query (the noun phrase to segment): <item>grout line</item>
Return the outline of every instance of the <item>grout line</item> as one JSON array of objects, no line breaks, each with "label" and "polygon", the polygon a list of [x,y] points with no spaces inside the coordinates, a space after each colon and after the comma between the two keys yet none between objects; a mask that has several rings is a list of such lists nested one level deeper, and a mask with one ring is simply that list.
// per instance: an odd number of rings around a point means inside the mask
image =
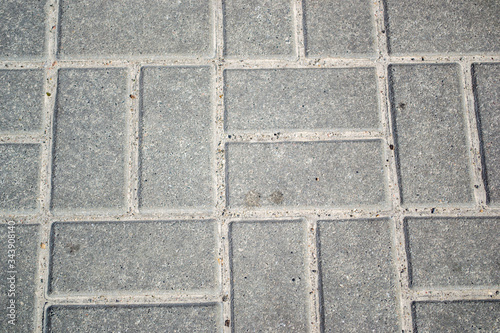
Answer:
[{"label": "grout line", "polygon": [[212,293],[208,292],[204,293],[199,292],[195,293],[186,292],[184,293],[158,293],[153,290],[145,293],[127,294],[101,292],[97,295],[93,294],[87,295],[65,295],[49,296],[47,301],[53,304],[67,304],[90,305],[97,304],[118,305],[141,304],[159,304],[190,303],[194,304],[212,302],[220,302],[219,297],[216,292]]},{"label": "grout line", "polygon": [[222,305],[221,331],[227,333],[231,332],[233,327],[231,283],[230,252],[229,227],[227,218],[225,214],[226,198],[225,143],[224,120],[225,109],[224,108],[224,27],[223,23],[224,17],[224,0],[215,0],[215,25],[216,51],[215,86],[213,99],[214,103],[215,113],[214,139],[213,150],[214,156],[213,160],[215,173],[215,213],[217,218],[218,238],[218,255],[220,290]]},{"label": "grout line", "polygon": [[139,207],[138,191],[139,185],[139,126],[140,100],[141,96],[140,91],[140,83],[141,67],[137,63],[128,67],[128,88],[129,94],[128,99],[129,117],[128,122],[129,154],[128,169],[129,167],[128,178],[128,189],[127,193],[128,213],[131,216],[137,214]]},{"label": "grout line", "polygon": [[296,52],[298,59],[299,63],[303,63],[306,59],[305,38],[305,24],[304,9],[304,5],[302,0],[293,0],[294,18],[294,26],[295,36]]},{"label": "grout line", "polygon": [[42,146],[41,167],[40,196],[40,206],[41,214],[39,222],[41,224],[40,233],[40,245],[38,261],[38,274],[36,277],[36,289],[35,320],[34,327],[36,332],[42,332],[44,323],[45,294],[48,281],[49,243],[50,235],[50,220],[51,214],[50,210],[51,194],[52,157],[54,112],[57,95],[57,82],[58,70],[56,66],[57,37],[58,33],[58,14],[59,4],[58,0],[49,0],[46,5],[47,15],[46,28],[47,60],[44,66],[46,75],[44,85],[44,128]]},{"label": "grout line", "polygon": [[394,261],[395,275],[398,281],[396,284],[396,291],[399,304],[398,310],[400,319],[401,331],[410,333],[413,332],[413,322],[411,302],[409,287],[409,277],[408,273],[409,265],[407,261],[407,251],[406,241],[404,233],[404,221],[403,210],[401,206],[401,192],[398,175],[396,155],[396,139],[393,132],[394,124],[391,108],[388,64],[386,59],[390,58],[388,55],[388,44],[386,31],[385,12],[384,4],[382,0],[376,0],[373,7],[376,22],[377,40],[377,49],[379,53],[379,59],[377,62],[377,76],[380,94],[380,106],[382,110],[382,116],[383,128],[388,147],[386,148],[386,152],[388,167],[389,189],[394,212],[392,219],[391,217],[394,249],[393,255]]},{"label": "grout line", "polygon": [[472,77],[472,63],[468,61],[461,61],[460,65],[462,71],[461,75],[463,90],[464,108],[465,108],[467,128],[466,131],[468,135],[469,154],[471,170],[470,171],[473,184],[475,201],[478,209],[487,204],[487,194],[483,177],[483,169],[481,155],[481,146],[475,106]]},{"label": "grout line", "polygon": [[287,130],[265,131],[257,132],[237,131],[239,130],[228,132],[226,139],[227,142],[284,142],[291,141],[295,142],[312,141],[350,140],[382,139],[384,134],[380,131],[375,129],[371,130],[348,130],[330,131],[326,130],[324,131],[320,130],[314,131]]},{"label": "grout line", "polygon": [[318,333],[322,332],[321,321],[321,282],[319,268],[318,235],[317,220],[313,219],[306,219],[306,233],[307,237],[306,242],[306,249],[308,260],[309,290],[308,289],[309,299],[309,309],[310,323],[309,325],[311,333]]},{"label": "grout line", "polygon": [[493,287],[478,289],[426,289],[412,290],[412,297],[413,301],[421,302],[424,301],[446,301],[469,300],[500,300],[500,291],[499,293],[500,286]]}]

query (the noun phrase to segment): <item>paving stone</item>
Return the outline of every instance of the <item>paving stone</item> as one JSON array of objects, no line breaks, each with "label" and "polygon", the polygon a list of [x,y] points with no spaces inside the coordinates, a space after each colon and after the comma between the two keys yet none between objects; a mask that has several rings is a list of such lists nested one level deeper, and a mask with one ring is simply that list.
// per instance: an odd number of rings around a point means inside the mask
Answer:
[{"label": "paving stone", "polygon": [[52,295],[70,294],[92,294],[112,292],[143,293],[150,291],[160,292],[201,291],[210,292],[216,288],[216,229],[214,221],[175,221],[153,222],[132,222],[85,222],[55,223],[52,228],[51,241],[50,290]]},{"label": "paving stone", "polygon": [[127,306],[51,306],[46,310],[47,322],[46,329],[47,333],[66,332],[140,332],[148,333],[153,332],[219,332],[219,318],[220,306],[216,304],[202,304],[188,305],[165,305],[157,306],[153,305]]},{"label": "paving stone", "polygon": [[226,70],[225,75],[225,90],[226,126],[228,130],[311,129],[377,129],[381,127],[378,106],[376,75],[374,68],[345,69],[281,69],[259,70]]},{"label": "paving stone", "polygon": [[473,2],[465,0],[450,1],[446,0],[425,0],[414,3],[406,1],[394,0],[386,0],[386,7],[387,26],[388,34],[388,45],[391,53],[397,54],[422,53],[426,54],[441,53],[469,53],[496,52],[500,51],[500,26],[497,21],[500,14],[500,1],[487,1]]},{"label": "paving stone", "polygon": [[64,69],[59,71],[59,75],[55,121],[54,151],[53,155],[52,208],[62,210],[79,210],[118,209],[123,208],[125,203],[125,184],[126,118],[127,111],[125,102],[127,97],[126,74],[125,69]]},{"label": "paving stone", "polygon": [[250,208],[275,206],[296,207],[343,207],[369,205],[382,206],[386,204],[386,181],[383,160],[382,141],[377,140],[357,141],[307,142],[262,143],[243,144],[245,143],[227,144],[228,202],[230,207],[245,207]]},{"label": "paving stone", "polygon": [[307,332],[307,287],[308,275],[306,271],[306,259],[305,226],[302,221],[284,221],[246,222],[231,223],[230,237],[232,256],[231,266],[232,272],[234,330],[237,332],[244,331],[289,332]]},{"label": "paving stone", "polygon": [[13,58],[17,59],[24,58],[40,58],[45,52],[45,26],[46,14],[45,12],[46,0],[8,0],[2,2],[0,9],[0,45],[0,58]]},{"label": "paving stone", "polygon": [[140,207],[148,209],[159,208],[207,208],[213,205],[213,188],[211,147],[212,141],[214,110],[212,105],[211,78],[212,69],[208,67],[147,67],[143,69],[142,84],[141,156],[140,199]]},{"label": "paving stone", "polygon": [[490,301],[457,301],[455,302],[418,302],[414,304],[414,316],[415,326],[419,333],[432,332],[498,332],[500,329],[500,302]]},{"label": "paving stone", "polygon": [[305,39],[306,52],[308,56],[324,57],[367,56],[375,54],[375,42],[376,38],[375,25],[375,21],[372,14],[371,1],[367,0],[353,0],[349,1],[337,0],[305,0],[304,5]]},{"label": "paving stone", "polygon": [[[0,312],[2,319],[0,322],[0,331],[5,332],[32,332],[33,328],[35,309],[36,273],[38,265],[39,231],[39,225],[22,225],[16,224],[12,227],[3,223],[0,227],[0,240],[1,244],[0,261],[0,286],[2,290],[0,294],[0,302],[2,305]],[[14,248],[9,248],[9,239],[14,239]],[[8,322],[13,319],[13,315],[15,320],[14,324]],[[7,252],[15,249],[15,253]],[[14,238],[8,236],[15,235]],[[10,304],[14,301],[13,305]]]},{"label": "paving stone", "polygon": [[139,57],[163,56],[170,55],[198,57],[213,55],[213,23],[210,0],[158,1],[148,2],[147,6],[140,0],[122,0],[119,7],[115,2],[104,0],[81,1],[61,0],[60,11],[59,57],[66,58]]},{"label": "paving stone", "polygon": [[366,220],[318,221],[320,251],[319,262],[321,275],[323,307],[325,332],[359,332],[366,331],[389,332],[399,332],[397,310],[395,269],[392,262],[393,250],[389,220]]},{"label": "paving stone", "polygon": [[392,113],[395,119],[395,127],[398,155],[400,181],[402,188],[402,200],[404,204],[433,204],[440,205],[460,203],[467,203],[472,201],[471,179],[469,162],[465,112],[463,108],[459,70],[458,65],[451,64],[447,65],[395,65],[390,67]]},{"label": "paving stone", "polygon": [[41,70],[0,70],[0,90],[2,93],[0,96],[0,113],[2,116],[0,119],[0,132],[19,132],[40,130],[42,125],[43,89],[44,72]]},{"label": "paving stone", "polygon": [[497,239],[500,232],[500,218],[432,218],[428,219],[408,218],[406,222],[406,227],[412,287],[453,287],[464,286],[468,287],[487,286],[495,286],[500,284],[498,253],[500,253],[500,244]]},{"label": "paving stone", "polygon": [[500,144],[500,107],[500,64],[475,64],[473,67],[475,88],[476,102],[478,110],[482,141],[482,147],[484,158],[487,190],[490,202],[497,205],[500,204]]},{"label": "paving stone", "polygon": [[230,0],[224,2],[225,42],[225,55],[232,57],[261,57],[265,58],[282,56],[290,58],[296,56],[295,45],[295,39],[293,17],[293,5],[291,0],[255,0],[250,3],[244,0]]},{"label": "paving stone", "polygon": [[0,144],[0,211],[6,211],[10,212],[19,211],[31,211],[37,209],[38,205],[37,200],[39,194],[40,152],[40,146],[35,144]]}]

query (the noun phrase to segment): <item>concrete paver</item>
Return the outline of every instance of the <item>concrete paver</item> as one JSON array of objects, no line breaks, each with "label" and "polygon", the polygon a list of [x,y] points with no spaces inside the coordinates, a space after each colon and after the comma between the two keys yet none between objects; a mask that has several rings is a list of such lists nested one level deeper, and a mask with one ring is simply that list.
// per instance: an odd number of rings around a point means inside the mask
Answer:
[{"label": "concrete paver", "polygon": [[[417,2],[389,0],[184,0],[124,1],[5,0],[0,7],[0,315],[0,332],[311,332],[396,332],[499,331],[500,282],[498,275],[498,236],[500,232],[500,132],[499,103],[500,33],[498,1],[428,0]],[[12,285],[6,274],[14,275],[16,296],[7,296]],[[15,311],[7,308],[9,297],[17,302]],[[10,273],[4,268],[15,263],[17,271]]]}]

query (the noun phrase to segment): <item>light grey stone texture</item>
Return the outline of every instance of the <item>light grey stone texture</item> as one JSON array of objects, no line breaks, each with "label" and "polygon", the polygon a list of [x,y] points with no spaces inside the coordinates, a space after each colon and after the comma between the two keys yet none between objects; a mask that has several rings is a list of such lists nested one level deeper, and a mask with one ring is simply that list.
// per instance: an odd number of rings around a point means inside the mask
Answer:
[{"label": "light grey stone texture", "polygon": [[52,295],[71,294],[95,295],[99,293],[118,292],[141,294],[152,291],[162,293],[171,292],[210,291],[216,288],[216,270],[217,266],[216,253],[216,227],[214,221],[183,221],[137,222],[129,221],[125,222],[83,222],[55,223],[51,230],[50,286],[49,291]]},{"label": "light grey stone texture", "polygon": [[224,4],[225,42],[225,54],[230,57],[245,58],[264,58],[283,57],[290,58],[295,57],[296,53],[295,48],[295,39],[293,17],[293,5],[291,0],[255,0],[251,2],[244,0],[226,0]]},{"label": "light grey stone texture", "polygon": [[35,210],[39,207],[37,201],[39,193],[40,165],[40,146],[36,144],[0,144],[0,211],[12,212],[31,211]]},{"label": "light grey stone texture", "polygon": [[496,301],[456,301],[452,302],[416,302],[413,306],[415,328],[418,333],[445,332],[451,333],[454,332],[498,332],[500,329],[500,302]]},{"label": "light grey stone texture", "polygon": [[372,14],[372,5],[370,0],[353,0],[349,1],[339,0],[305,0],[304,5],[305,43],[307,56],[326,57],[366,56],[375,55],[375,21]]},{"label": "light grey stone texture", "polygon": [[500,234],[500,218],[409,218],[405,219],[409,262],[410,262],[410,278],[412,287],[420,288],[437,287],[477,287],[481,286],[488,287],[499,285],[500,281],[498,255],[500,251],[500,244],[497,239]]},{"label": "light grey stone texture", "polygon": [[469,161],[465,113],[461,94],[462,90],[458,65],[451,64],[447,65],[394,65],[389,67],[392,111],[395,122],[395,132],[397,147],[399,173],[402,190],[402,200],[404,204],[447,205],[445,204],[468,203],[472,202],[472,188]]},{"label": "light grey stone texture", "polygon": [[391,239],[390,220],[375,219],[365,220],[318,221],[319,241],[319,262],[321,277],[321,283],[325,332],[361,332],[365,331],[388,332],[399,332],[397,310],[395,269],[393,265],[393,244]]},{"label": "light grey stone texture", "polygon": [[225,91],[226,127],[229,131],[233,130],[316,129],[377,129],[381,127],[378,106],[376,75],[374,68],[359,68],[351,69],[279,69],[257,70],[225,70]]},{"label": "light grey stone texture", "polygon": [[52,208],[58,210],[98,210],[107,209],[122,210],[125,204],[125,190],[126,116],[127,112],[126,101],[127,96],[126,79],[126,69],[63,69],[59,71],[58,87],[54,127],[55,125],[52,181]]},{"label": "light grey stone texture", "polygon": [[139,200],[141,209],[163,209],[210,208],[214,202],[213,188],[211,148],[213,139],[212,125],[214,121],[213,94],[211,90],[211,67],[145,67],[142,73],[142,82],[141,137],[140,142],[141,168]]},{"label": "light grey stone texture", "polygon": [[106,0],[79,1],[67,0],[61,0],[60,5],[59,46],[58,55],[62,58],[103,58],[116,57],[121,58],[158,56],[163,57],[170,55],[197,57],[213,56],[213,20],[211,12],[211,4],[210,0],[156,1],[125,0],[118,3]]},{"label": "light grey stone texture", "polygon": [[482,141],[482,148],[485,166],[485,173],[487,186],[487,191],[490,203],[500,205],[500,64],[496,64],[474,64],[473,68],[476,103],[477,107]]},{"label": "light grey stone texture", "polygon": [[91,332],[129,332],[146,333],[157,332],[214,333],[220,331],[219,315],[220,309],[219,304],[179,305],[162,305],[114,306],[65,306],[55,305],[46,309],[46,333],[73,332]]},{"label": "light grey stone texture", "polygon": [[[0,286],[2,291],[0,294],[0,302],[2,305],[0,309],[1,320],[0,321],[0,331],[5,332],[15,332],[24,333],[33,331],[33,327],[35,312],[35,296],[37,280],[36,275],[38,265],[39,231],[39,225],[23,225],[15,224],[13,228],[3,223],[0,227],[0,242],[1,246],[0,259]],[[13,318],[8,316],[11,312],[9,308],[11,300],[15,300],[15,325],[8,323]],[[11,256],[12,252],[9,252],[9,238],[15,239],[14,245],[15,257]],[[16,235],[12,238],[8,235]],[[15,260],[14,263],[8,260]],[[14,281],[14,286],[10,285]]]},{"label": "light grey stone texture", "polygon": [[305,226],[302,221],[271,221],[255,222],[245,221],[230,224],[230,229],[232,282],[233,302],[233,323],[235,332],[306,332],[308,324],[307,313],[307,287],[308,275],[306,271],[306,261]]},{"label": "light grey stone texture", "polygon": [[44,72],[41,70],[0,70],[0,91],[2,92],[0,96],[0,133],[16,133],[40,130],[42,126]]},{"label": "light grey stone texture", "polygon": [[227,145],[228,203],[230,207],[244,207],[249,208],[266,207],[344,207],[370,205],[384,206],[387,201],[382,141],[377,140],[353,141],[264,143],[236,143]]},{"label": "light grey stone texture", "polygon": [[45,52],[46,11],[45,13],[46,0],[4,0],[0,7],[0,59],[41,58]]},{"label": "light grey stone texture", "polygon": [[458,54],[471,53],[498,52],[500,48],[500,26],[498,18],[500,14],[500,1],[482,1],[476,2],[465,0],[424,0],[416,2],[393,0],[386,0],[386,10],[389,52],[395,54],[425,54],[448,53]]}]

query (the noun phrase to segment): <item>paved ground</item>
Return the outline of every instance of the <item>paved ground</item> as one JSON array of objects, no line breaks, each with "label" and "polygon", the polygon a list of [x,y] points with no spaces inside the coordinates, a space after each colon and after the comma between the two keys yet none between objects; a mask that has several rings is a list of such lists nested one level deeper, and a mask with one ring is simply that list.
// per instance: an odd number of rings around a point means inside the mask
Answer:
[{"label": "paved ground", "polygon": [[500,332],[500,1],[370,0],[232,0],[124,1],[5,0],[0,7],[0,288],[0,332]]}]

